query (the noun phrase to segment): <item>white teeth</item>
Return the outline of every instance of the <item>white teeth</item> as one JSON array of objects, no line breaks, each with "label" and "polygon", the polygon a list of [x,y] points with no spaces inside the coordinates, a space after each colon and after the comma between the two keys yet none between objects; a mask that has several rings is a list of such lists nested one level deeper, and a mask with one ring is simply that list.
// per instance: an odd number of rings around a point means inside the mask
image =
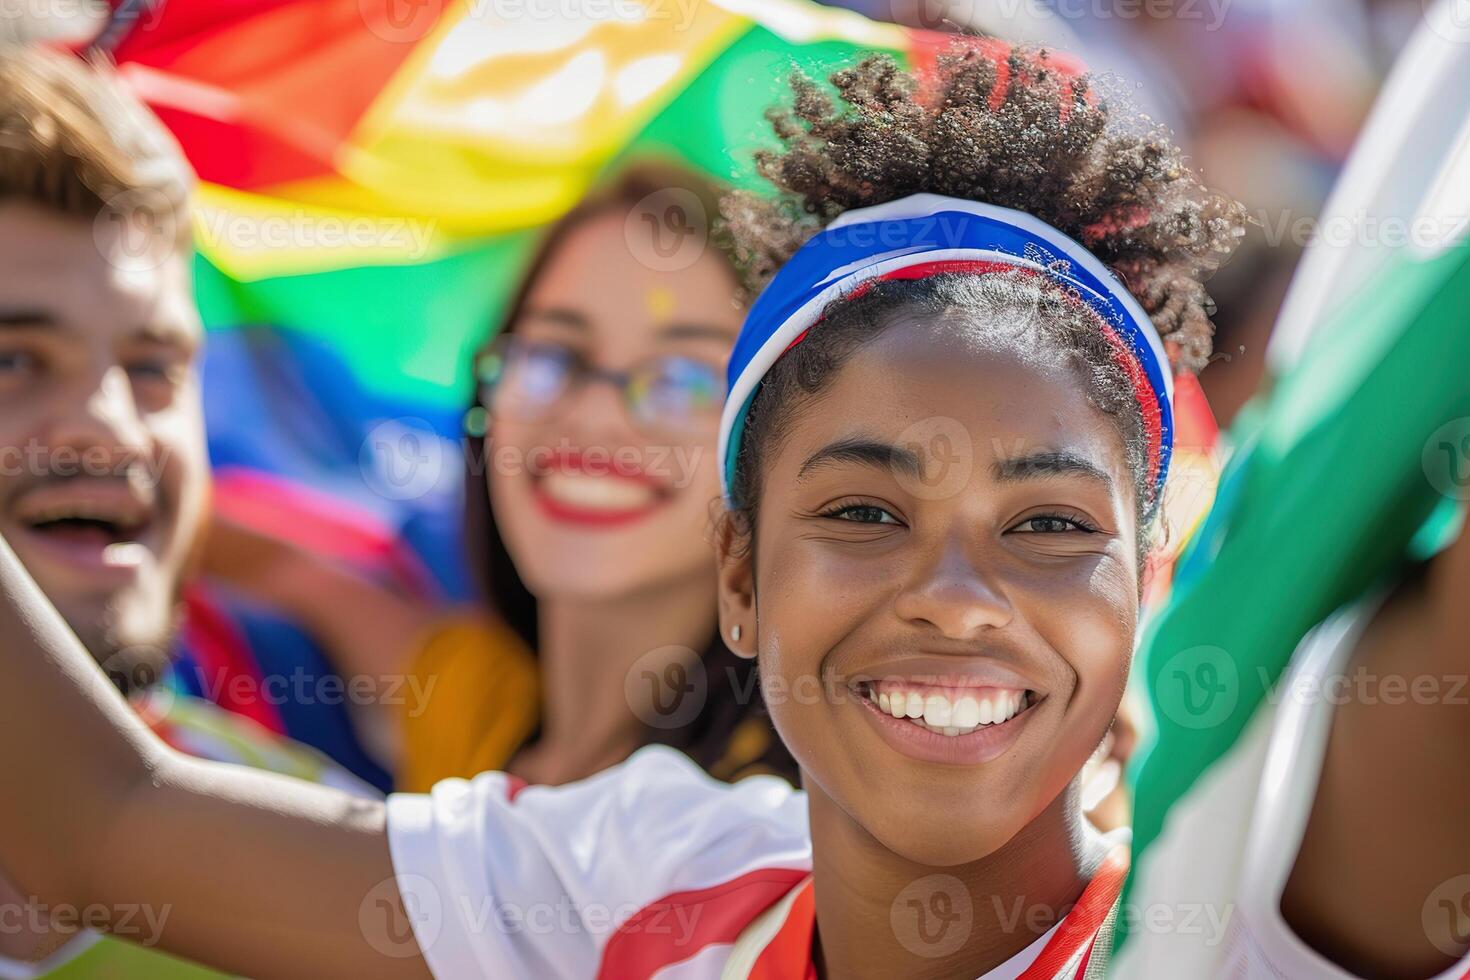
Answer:
[{"label": "white teeth", "polygon": [[969,734],[982,726],[1002,723],[1019,713],[1025,705],[1025,692],[997,692],[988,697],[962,695],[952,701],[946,695],[938,693],[921,694],[916,691],[892,691],[876,692],[870,688],[867,696],[880,710],[896,719],[907,719],[931,731],[952,737]]},{"label": "white teeth", "polygon": [[952,706],[946,697],[936,694],[931,694],[925,700],[923,717],[926,723],[937,728],[945,728],[951,724],[952,716]]},{"label": "white teeth", "polygon": [[907,696],[907,700],[905,713],[907,718],[914,719],[922,718],[924,714],[924,698],[920,695],[910,691]]},{"label": "white teeth", "polygon": [[104,562],[110,566],[135,568],[140,566],[148,559],[149,551],[147,547],[137,542],[119,542],[107,546],[102,553]]},{"label": "white teeth", "polygon": [[558,471],[544,475],[541,488],[551,498],[567,504],[594,509],[620,510],[648,506],[656,497],[653,488],[635,481],[603,476]]},{"label": "white teeth", "polygon": [[967,695],[959,698],[955,704],[952,719],[955,726],[961,728],[974,728],[982,722],[984,715],[982,704],[976,698]]}]

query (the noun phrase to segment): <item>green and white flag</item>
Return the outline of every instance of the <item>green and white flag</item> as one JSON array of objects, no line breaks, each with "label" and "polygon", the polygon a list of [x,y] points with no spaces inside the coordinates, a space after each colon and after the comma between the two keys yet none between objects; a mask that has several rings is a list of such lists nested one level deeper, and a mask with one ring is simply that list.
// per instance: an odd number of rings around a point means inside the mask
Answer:
[{"label": "green and white flag", "polygon": [[1210,978],[1218,969],[1259,772],[1251,761],[1292,654],[1308,630],[1412,558],[1430,555],[1452,535],[1470,492],[1470,175],[1470,3],[1445,0],[1432,8],[1397,64],[1332,197],[1291,288],[1269,354],[1271,382],[1231,431],[1237,450],[1223,476],[1214,508],[1178,567],[1170,599],[1145,628],[1140,663],[1157,730],[1135,759],[1134,870],[1124,900],[1112,975],[1125,978]]}]

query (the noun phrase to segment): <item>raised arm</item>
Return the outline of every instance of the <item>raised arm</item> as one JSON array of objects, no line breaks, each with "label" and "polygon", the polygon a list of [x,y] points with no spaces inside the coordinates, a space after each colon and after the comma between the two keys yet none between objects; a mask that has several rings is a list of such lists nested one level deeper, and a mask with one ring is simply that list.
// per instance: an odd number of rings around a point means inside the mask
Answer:
[{"label": "raised arm", "polygon": [[24,891],[50,906],[104,911],[112,928],[125,937],[144,918],[162,922],[160,948],[230,972],[253,976],[427,977],[393,875],[382,804],[287,778],[188,758],[171,750],[142,725],[32,580],[6,542],[0,541],[0,734],[7,747],[0,755],[0,782],[6,789],[0,811],[0,863]]}]

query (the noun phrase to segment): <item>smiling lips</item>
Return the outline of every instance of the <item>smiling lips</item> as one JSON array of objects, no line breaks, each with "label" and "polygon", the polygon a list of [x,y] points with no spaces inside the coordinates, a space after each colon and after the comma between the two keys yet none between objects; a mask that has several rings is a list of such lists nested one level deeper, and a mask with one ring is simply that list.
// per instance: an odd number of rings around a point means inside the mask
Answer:
[{"label": "smiling lips", "polygon": [[951,665],[937,667],[944,673],[911,673],[917,669],[927,669],[921,659],[874,672],[881,680],[868,679],[854,684],[858,707],[878,735],[895,751],[918,761],[965,766],[987,763],[1002,756],[1019,739],[1047,695],[1029,687],[1023,677],[994,660],[974,661],[966,672],[956,673]]},{"label": "smiling lips", "polygon": [[556,520],[592,527],[608,527],[632,522],[648,514],[669,500],[669,491],[660,481],[638,468],[617,460],[597,462],[576,451],[563,451],[555,455],[543,470],[533,475],[533,494],[542,511]]},{"label": "smiling lips", "polygon": [[53,558],[77,570],[111,574],[129,573],[141,566],[149,550],[143,540],[152,522],[152,506],[129,491],[83,484],[34,491],[20,500],[14,511],[28,538]]},{"label": "smiling lips", "polygon": [[896,719],[906,719],[931,731],[952,737],[970,734],[981,727],[1002,724],[1021,711],[1027,701],[1025,690],[988,687],[959,689],[939,687],[905,681],[884,681],[868,684],[866,691],[868,700]]}]

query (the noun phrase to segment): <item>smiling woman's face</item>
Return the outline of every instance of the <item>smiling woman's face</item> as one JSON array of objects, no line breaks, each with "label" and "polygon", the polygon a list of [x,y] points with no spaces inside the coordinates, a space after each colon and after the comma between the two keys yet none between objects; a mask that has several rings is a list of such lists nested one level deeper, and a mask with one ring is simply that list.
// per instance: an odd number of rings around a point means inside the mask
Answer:
[{"label": "smiling woman's face", "polygon": [[[587,218],[564,236],[527,293],[512,334],[518,353],[506,357],[505,377],[492,400],[487,482],[499,529],[526,585],[539,597],[610,598],[709,574],[708,508],[719,493],[715,445],[725,362],[741,322],[733,270],[715,249],[707,247],[690,266],[671,271],[655,269],[635,255],[636,236],[650,233],[643,224],[627,222],[621,209]],[[525,403],[563,383],[578,364],[604,374],[581,385],[571,384],[553,402],[530,412]],[[606,378],[633,374],[632,399]]]},{"label": "smiling woman's face", "polygon": [[1122,437],[1069,369],[900,319],[850,358],[815,402],[800,407],[763,465],[754,549],[744,559],[726,559],[720,580],[724,624],[751,623],[773,721],[803,769],[809,791],[828,798],[886,847],[918,863],[950,867],[995,852],[1050,805],[1076,776],[1107,730],[1126,684],[1138,609],[1138,561],[1134,495]]}]

